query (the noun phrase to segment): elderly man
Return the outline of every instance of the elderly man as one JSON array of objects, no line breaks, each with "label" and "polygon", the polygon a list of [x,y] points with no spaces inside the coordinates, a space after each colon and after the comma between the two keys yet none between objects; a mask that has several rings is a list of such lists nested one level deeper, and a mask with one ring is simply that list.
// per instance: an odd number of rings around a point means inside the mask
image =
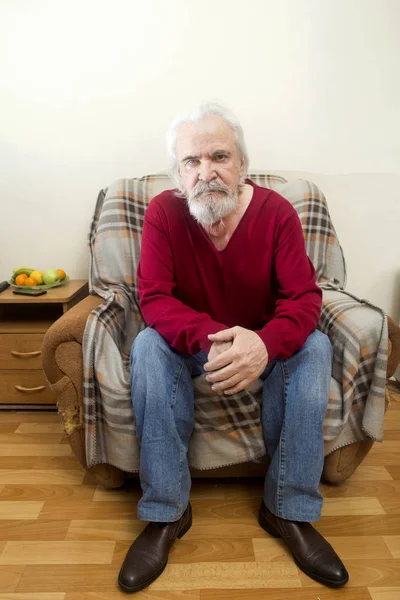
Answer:
[{"label": "elderly man", "polygon": [[187,454],[194,423],[193,378],[206,372],[212,390],[229,395],[247,389],[258,377],[263,379],[262,423],[266,449],[271,459],[258,519],[260,526],[271,535],[284,539],[301,571],[323,584],[338,587],[349,581],[347,571],[331,546],[309,523],[320,518],[322,498],[318,488],[323,465],[323,422],[327,406],[331,368],[331,347],[328,338],[316,329],[321,310],[321,290],[316,284],[314,268],[306,254],[302,230],[296,211],[286,199],[245,179],[248,161],[242,130],[235,117],[226,108],[209,103],[173,123],[168,138],[173,173],[179,189],[163,192],[152,200],[145,214],[138,278],[141,309],[148,327],[134,340],[131,356],[131,387],[137,434],[141,445],[140,478],[143,494],[138,506],[138,518],[149,522],[129,550],[119,574],[119,585],[127,592],[137,592],[151,583],[164,571],[173,541],[183,536],[193,524],[189,495],[191,483]]}]

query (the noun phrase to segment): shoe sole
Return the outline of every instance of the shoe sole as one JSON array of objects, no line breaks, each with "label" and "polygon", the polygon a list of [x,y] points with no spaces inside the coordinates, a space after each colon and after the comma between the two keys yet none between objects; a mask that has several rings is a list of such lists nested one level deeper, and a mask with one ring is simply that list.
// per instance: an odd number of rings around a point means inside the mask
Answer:
[{"label": "shoe sole", "polygon": [[[118,583],[120,587],[124,592],[129,593],[134,593],[142,590],[147,587],[157,579],[162,574],[165,569],[167,565],[168,559],[159,571],[148,580],[140,585],[133,587],[129,587],[122,583],[118,576]],[[187,524],[177,537],[180,540],[188,531],[192,525],[192,517],[190,514],[190,518]]]},{"label": "shoe sole", "polygon": [[[304,567],[300,563],[292,551],[292,556],[296,565],[302,571],[310,578],[329,587],[338,588],[343,586],[347,583],[349,579],[348,575],[342,581],[337,581],[329,580],[315,574]],[[268,533],[273,537],[282,539],[280,535],[267,524],[263,517],[259,514],[258,519],[259,525]]]}]

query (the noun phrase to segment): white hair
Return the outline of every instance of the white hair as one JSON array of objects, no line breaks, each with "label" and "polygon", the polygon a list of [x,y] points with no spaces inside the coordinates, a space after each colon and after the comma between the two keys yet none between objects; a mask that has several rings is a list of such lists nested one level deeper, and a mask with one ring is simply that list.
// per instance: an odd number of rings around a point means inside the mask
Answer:
[{"label": "white hair", "polygon": [[249,162],[246,146],[245,144],[243,130],[236,116],[227,108],[215,102],[209,102],[198,106],[186,114],[175,119],[172,123],[167,134],[167,149],[170,166],[170,173],[176,184],[180,189],[180,183],[178,175],[178,163],[176,153],[176,143],[178,132],[181,126],[186,123],[197,123],[201,121],[209,115],[216,115],[222,118],[226,122],[233,132],[239,154],[244,161],[244,173],[246,176],[248,170]]}]

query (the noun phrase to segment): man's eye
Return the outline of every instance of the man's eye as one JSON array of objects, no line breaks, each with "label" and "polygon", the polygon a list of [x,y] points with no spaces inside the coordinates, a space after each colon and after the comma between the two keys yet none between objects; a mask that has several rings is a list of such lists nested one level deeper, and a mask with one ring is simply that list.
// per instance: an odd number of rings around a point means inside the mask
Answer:
[{"label": "man's eye", "polygon": [[219,162],[223,161],[226,157],[226,155],[222,154],[218,154],[214,156],[215,160]]},{"label": "man's eye", "polygon": [[196,164],[197,163],[197,159],[189,159],[188,161],[187,159],[186,165],[188,166],[192,166]]}]

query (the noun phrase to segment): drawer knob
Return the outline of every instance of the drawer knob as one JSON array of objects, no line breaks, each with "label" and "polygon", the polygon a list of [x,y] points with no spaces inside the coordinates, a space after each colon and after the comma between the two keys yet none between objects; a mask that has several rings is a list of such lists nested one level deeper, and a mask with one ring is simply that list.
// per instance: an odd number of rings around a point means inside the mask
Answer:
[{"label": "drawer knob", "polygon": [[41,386],[33,387],[29,388],[17,385],[15,385],[15,388],[19,391],[25,393],[35,393],[46,389],[46,386]]},{"label": "drawer knob", "polygon": [[27,358],[39,356],[41,353],[41,351],[24,352],[20,352],[13,350],[11,350],[10,353],[14,356],[20,358]]}]

